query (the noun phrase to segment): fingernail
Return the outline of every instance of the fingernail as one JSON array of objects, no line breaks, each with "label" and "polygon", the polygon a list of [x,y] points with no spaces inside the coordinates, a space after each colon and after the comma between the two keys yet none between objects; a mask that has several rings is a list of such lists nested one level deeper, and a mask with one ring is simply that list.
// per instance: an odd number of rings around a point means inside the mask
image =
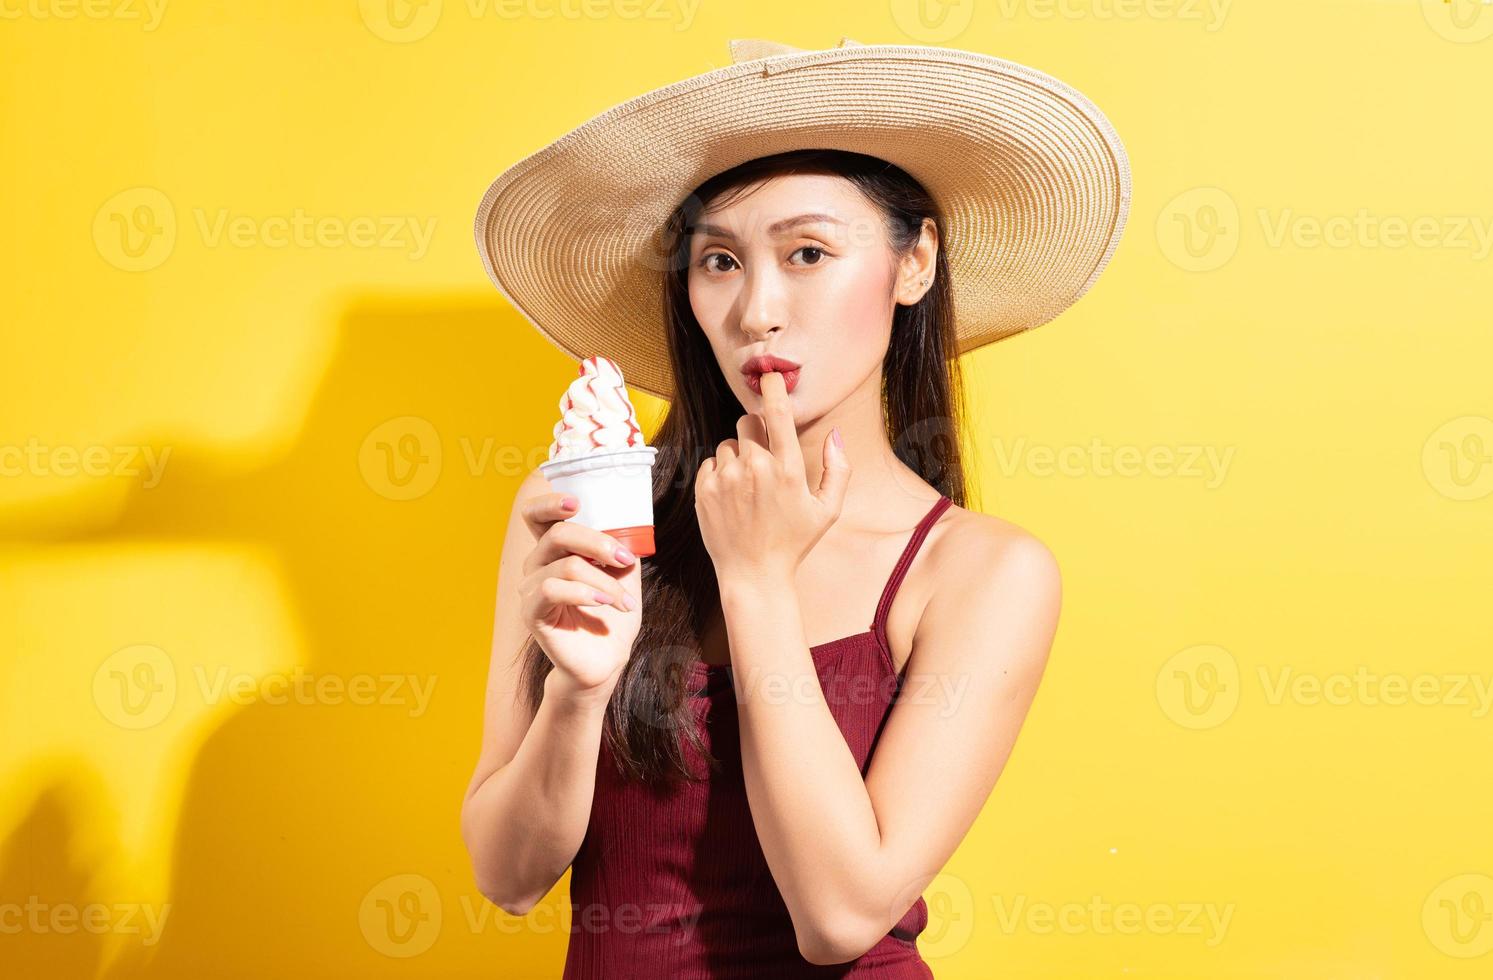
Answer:
[{"label": "fingernail", "polygon": [[573,496],[567,496],[562,499],[561,505],[563,510],[575,510],[578,506],[578,501]]},{"label": "fingernail", "polygon": [[843,441],[837,427],[832,429],[832,438],[835,444],[839,448],[843,448]]},{"label": "fingernail", "polygon": [[626,610],[631,611],[636,608],[637,603],[630,594],[624,592],[623,600],[623,604]]},{"label": "fingernail", "polygon": [[636,556],[625,547],[618,545],[615,550],[616,560],[625,565],[631,564],[636,560]]},{"label": "fingernail", "polygon": [[614,601],[609,594],[599,590],[594,590],[595,599],[599,603],[605,605],[610,605]]}]

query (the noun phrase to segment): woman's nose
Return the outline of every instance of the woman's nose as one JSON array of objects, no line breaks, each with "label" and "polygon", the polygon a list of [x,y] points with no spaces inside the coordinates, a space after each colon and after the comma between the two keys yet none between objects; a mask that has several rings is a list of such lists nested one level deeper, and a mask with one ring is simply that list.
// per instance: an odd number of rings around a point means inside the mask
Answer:
[{"label": "woman's nose", "polygon": [[741,304],[740,325],[743,332],[754,339],[759,339],[783,328],[785,320],[785,301],[779,278],[769,273],[758,272],[745,275],[743,290],[740,299]]}]

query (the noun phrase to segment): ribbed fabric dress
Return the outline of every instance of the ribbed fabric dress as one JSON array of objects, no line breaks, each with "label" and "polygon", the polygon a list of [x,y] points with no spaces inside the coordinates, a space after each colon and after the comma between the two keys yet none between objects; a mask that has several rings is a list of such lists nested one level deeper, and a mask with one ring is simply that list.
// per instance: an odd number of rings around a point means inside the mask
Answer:
[{"label": "ribbed fabric dress", "polygon": [[[929,921],[926,902],[920,896],[898,923],[864,955],[848,963],[815,966],[800,956],[789,912],[768,867],[751,817],[741,764],[738,713],[730,665],[691,664],[691,701],[705,742],[723,768],[707,782],[685,783],[665,793],[620,779],[603,740],[589,827],[571,868],[572,923],[563,980],[742,980],[851,977],[908,980],[933,976],[914,943]],[[810,648],[825,699],[864,777],[877,741],[904,678],[895,671],[885,628],[891,603],[930,528],[953,500],[943,495],[915,528],[884,588],[870,630]],[[706,773],[705,761],[693,752],[687,753],[695,773]]]}]

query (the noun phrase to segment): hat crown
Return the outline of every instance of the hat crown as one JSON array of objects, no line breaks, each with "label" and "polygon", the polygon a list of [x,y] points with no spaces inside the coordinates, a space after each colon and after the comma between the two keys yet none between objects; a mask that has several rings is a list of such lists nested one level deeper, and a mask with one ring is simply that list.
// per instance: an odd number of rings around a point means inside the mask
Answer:
[{"label": "hat crown", "polygon": [[[798,48],[784,43],[763,39],[731,39],[729,43],[733,64],[739,64],[745,62],[778,55],[803,53],[809,49]],[[835,48],[841,48],[855,46],[863,46],[861,42],[855,41],[848,37],[842,37]]]}]

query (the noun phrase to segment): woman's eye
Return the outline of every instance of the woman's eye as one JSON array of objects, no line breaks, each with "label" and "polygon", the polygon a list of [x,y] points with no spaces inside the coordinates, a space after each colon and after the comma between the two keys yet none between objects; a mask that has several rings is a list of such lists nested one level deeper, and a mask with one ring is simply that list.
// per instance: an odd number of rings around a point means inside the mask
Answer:
[{"label": "woman's eye", "polygon": [[[704,255],[699,261],[699,265],[707,271],[712,272],[728,272],[735,268],[737,264],[735,259],[726,253],[717,252]],[[793,255],[804,253],[806,265],[817,265],[826,252],[823,248],[814,246],[803,246],[796,250]],[[711,264],[716,259],[721,260],[728,265]]]}]

